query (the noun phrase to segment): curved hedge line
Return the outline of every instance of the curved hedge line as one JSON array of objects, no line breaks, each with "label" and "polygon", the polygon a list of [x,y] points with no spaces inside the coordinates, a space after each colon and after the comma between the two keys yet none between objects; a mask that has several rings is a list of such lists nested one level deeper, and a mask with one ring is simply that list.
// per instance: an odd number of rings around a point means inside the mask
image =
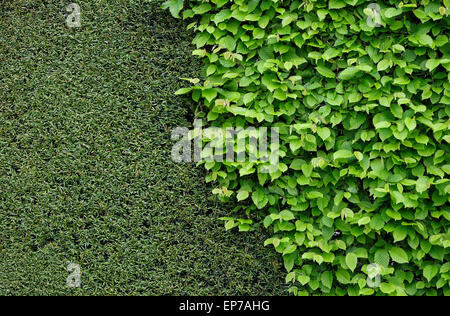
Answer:
[{"label": "curved hedge line", "polygon": [[449,251],[450,241],[449,177],[450,169],[449,141],[450,87],[449,80],[450,56],[448,38],[450,1],[414,0],[399,1],[331,0],[287,1],[269,0],[221,0],[199,1],[168,0],[165,5],[176,17],[183,9],[183,19],[195,18],[190,26],[198,33],[193,41],[199,48],[193,52],[204,60],[203,80],[191,80],[194,86],[180,90],[178,94],[191,93],[211,126],[276,126],[280,128],[280,163],[277,171],[269,174],[260,173],[260,165],[248,162],[239,164],[222,162],[204,164],[210,172],[207,180],[216,182],[221,200],[236,199],[243,200],[239,218],[226,218],[226,228],[252,229],[249,225],[263,224],[274,232],[265,245],[272,245],[283,257],[291,292],[298,295],[319,294],[344,295],[450,295]]}]

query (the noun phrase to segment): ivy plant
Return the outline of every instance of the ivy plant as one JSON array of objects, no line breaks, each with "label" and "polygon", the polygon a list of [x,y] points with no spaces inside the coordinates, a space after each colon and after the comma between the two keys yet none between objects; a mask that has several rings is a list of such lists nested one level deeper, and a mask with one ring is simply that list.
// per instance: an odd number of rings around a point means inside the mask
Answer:
[{"label": "ivy plant", "polygon": [[202,78],[190,80],[192,85],[176,93],[191,95],[199,109],[197,116],[205,119],[210,126],[221,127],[277,126],[280,131],[280,161],[277,169],[267,174],[255,163],[206,162],[207,180],[217,187],[214,191],[222,201],[237,199],[240,203],[238,208],[224,220],[227,229],[252,230],[255,226],[264,225],[273,236],[264,242],[282,256],[291,293],[298,295],[450,295],[450,210],[449,206],[450,140],[450,45],[448,40],[450,0],[305,0],[169,0],[163,5],[176,17],[191,20],[190,28],[196,31],[193,54],[203,59]]}]

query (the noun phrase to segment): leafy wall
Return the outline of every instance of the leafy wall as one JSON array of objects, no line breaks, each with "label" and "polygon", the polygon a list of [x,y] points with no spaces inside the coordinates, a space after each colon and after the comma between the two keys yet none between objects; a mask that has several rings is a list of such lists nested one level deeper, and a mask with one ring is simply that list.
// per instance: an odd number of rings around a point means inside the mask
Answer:
[{"label": "leafy wall", "polygon": [[449,180],[450,166],[449,143],[450,86],[449,79],[450,58],[448,38],[450,1],[412,0],[403,1],[323,0],[298,1],[258,0],[233,0],[190,1],[170,0],[165,5],[176,17],[182,11],[183,18],[192,20],[190,27],[197,31],[193,41],[198,49],[192,52],[204,61],[203,78],[191,80],[193,86],[179,90],[178,94],[189,93],[200,108],[199,117],[204,117],[210,126],[277,126],[280,130],[280,162],[277,170],[267,174],[261,172],[262,165],[255,163],[206,162],[205,167],[210,171],[207,180],[216,184],[215,192],[222,200],[239,199],[242,207],[225,219],[227,229],[251,230],[255,225],[263,225],[274,233],[266,242],[283,256],[291,293],[299,295],[316,294],[345,295],[450,295],[449,255],[450,237]]}]

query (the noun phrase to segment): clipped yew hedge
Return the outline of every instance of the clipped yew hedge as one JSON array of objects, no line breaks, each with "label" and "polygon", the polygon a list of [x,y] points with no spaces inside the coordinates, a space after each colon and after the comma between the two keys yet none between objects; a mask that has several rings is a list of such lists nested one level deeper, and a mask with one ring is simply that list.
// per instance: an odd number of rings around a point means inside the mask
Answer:
[{"label": "clipped yew hedge", "polygon": [[193,42],[198,48],[193,53],[204,60],[203,78],[189,80],[194,84],[177,92],[191,94],[199,109],[197,116],[207,119],[209,126],[275,126],[280,128],[280,163],[276,172],[265,174],[258,163],[204,163],[209,172],[207,180],[214,183],[221,200],[239,199],[242,206],[225,219],[228,230],[235,227],[245,231],[262,224],[273,232],[273,237],[265,242],[283,256],[291,293],[298,295],[450,295],[450,268],[449,257],[450,237],[449,180],[450,166],[449,143],[450,87],[449,78],[450,58],[448,37],[450,1],[414,0],[399,1],[331,0],[294,1],[290,0],[170,0],[164,4],[177,18],[181,12],[184,19],[191,19],[196,35]]}]

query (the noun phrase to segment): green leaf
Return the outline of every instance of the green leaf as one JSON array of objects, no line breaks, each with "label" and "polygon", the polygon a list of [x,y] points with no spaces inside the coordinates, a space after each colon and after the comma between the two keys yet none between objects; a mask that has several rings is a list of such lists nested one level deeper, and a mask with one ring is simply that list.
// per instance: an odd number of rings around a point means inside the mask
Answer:
[{"label": "green leaf", "polygon": [[352,151],[348,150],[339,150],[335,152],[333,156],[334,160],[346,159],[353,158],[354,156]]},{"label": "green leaf", "polygon": [[290,254],[294,252],[297,248],[298,247],[294,244],[290,245],[284,249],[283,254],[284,255]]},{"label": "green leaf", "polygon": [[440,60],[436,59],[429,59],[426,63],[426,67],[430,72],[437,68],[440,64]]},{"label": "green leaf", "polygon": [[406,119],[405,117],[405,124],[407,128],[411,131],[415,129],[417,125],[415,118],[411,118],[407,117]]},{"label": "green leaf", "polygon": [[309,164],[303,164],[301,167],[301,169],[304,175],[309,178],[311,175],[313,170],[313,166]]},{"label": "green leaf", "polygon": [[294,214],[290,211],[288,210],[284,210],[279,213],[280,218],[285,221],[293,220],[295,218]]},{"label": "green leaf", "polygon": [[331,135],[331,132],[329,128],[325,127],[318,127],[317,130],[317,132],[319,136],[324,141],[328,139]]},{"label": "green leaf", "polygon": [[433,40],[428,34],[424,33],[420,33],[416,35],[416,38],[421,45],[429,47],[433,47]]},{"label": "green leaf", "polygon": [[394,103],[393,103],[390,108],[392,113],[394,114],[394,116],[400,119],[403,117],[403,109],[400,104]]},{"label": "green leaf", "polygon": [[274,97],[279,100],[284,101],[287,99],[287,93],[280,89],[276,89],[274,93]]},{"label": "green leaf", "polygon": [[231,221],[227,221],[225,225],[225,227],[227,231],[235,227],[236,227],[236,223],[234,221],[230,220]]},{"label": "green leaf", "polygon": [[391,67],[392,67],[392,61],[387,59],[384,59],[380,61],[377,66],[377,70],[379,71],[383,71]]},{"label": "green leaf", "polygon": [[349,273],[347,270],[339,269],[338,270],[336,273],[336,279],[342,284],[348,284],[351,282],[351,278]]},{"label": "green leaf", "polygon": [[398,242],[404,240],[407,236],[408,230],[403,226],[400,226],[396,227],[393,234],[394,238],[394,242]]},{"label": "green leaf", "polygon": [[169,8],[170,13],[176,18],[180,18],[179,14],[183,7],[184,0],[170,0],[163,3],[162,8],[165,9]]},{"label": "green leaf", "polygon": [[346,3],[344,1],[340,0],[329,0],[329,8],[332,9],[340,9],[345,7],[346,5]]},{"label": "green leaf", "polygon": [[247,199],[249,196],[249,192],[244,190],[240,190],[237,195],[238,202],[239,201],[241,201]]},{"label": "green leaf", "polygon": [[350,67],[348,68],[347,68],[339,74],[338,78],[342,80],[349,80],[355,77],[360,71],[357,67]]},{"label": "green leaf", "polygon": [[215,73],[217,69],[218,68],[214,65],[210,65],[209,67],[208,65],[207,72],[207,76],[209,76]]},{"label": "green leaf", "polygon": [[310,277],[306,275],[299,275],[297,278],[298,282],[304,286],[310,282]]},{"label": "green leaf", "polygon": [[261,17],[258,21],[258,25],[263,29],[265,29],[269,23],[270,21],[270,17],[267,15],[265,15]]},{"label": "green leaf", "polygon": [[371,228],[375,230],[381,230],[384,226],[385,222],[383,218],[384,217],[380,215],[382,214],[377,214],[371,219],[370,226]]},{"label": "green leaf", "polygon": [[263,75],[262,79],[262,83],[272,92],[280,86],[278,82],[277,83],[278,79],[277,76],[274,74],[267,73]]},{"label": "green leaf", "polygon": [[366,224],[370,223],[370,217],[368,216],[364,216],[366,217],[362,217],[359,221],[358,219],[358,224],[359,226],[368,225]]},{"label": "green leaf", "polygon": [[395,292],[396,288],[393,284],[384,282],[380,284],[380,289],[383,293],[387,294],[391,294],[391,293]]},{"label": "green leaf", "polygon": [[326,271],[321,274],[321,282],[326,288],[330,289],[332,288],[333,280],[333,273],[330,271]]},{"label": "green leaf", "polygon": [[300,139],[296,139],[291,141],[290,140],[289,145],[290,147],[293,152],[297,151],[300,147],[301,148],[303,143],[302,142]]},{"label": "green leaf", "polygon": [[350,269],[352,271],[354,271],[356,268],[358,260],[357,256],[353,253],[350,253],[346,255],[345,261],[347,265]]},{"label": "green leaf", "polygon": [[388,18],[392,18],[397,16],[401,14],[402,14],[402,9],[392,8],[388,8],[384,13],[385,17]]},{"label": "green leaf", "polygon": [[207,3],[203,3],[199,5],[194,7],[192,10],[193,10],[195,14],[200,15],[202,15],[211,10],[212,8],[211,4]]},{"label": "green leaf", "polygon": [[217,25],[222,22],[229,19],[232,15],[232,11],[230,10],[223,10],[219,12],[219,13],[215,15],[213,20],[216,25]]},{"label": "green leaf", "polygon": [[[336,57],[340,55],[341,51],[337,49],[330,47],[324,52],[322,56],[325,59],[323,60],[327,60],[327,61]],[[335,77],[334,75],[333,79]]]},{"label": "green leaf", "polygon": [[416,190],[418,193],[422,193],[428,190],[429,185],[428,182],[428,178],[423,176],[420,176],[416,183]]},{"label": "green leaf", "polygon": [[307,192],[307,195],[308,199],[316,199],[321,198],[323,197],[323,193],[316,191],[310,191],[312,192]]},{"label": "green leaf", "polygon": [[316,68],[317,71],[323,76],[327,78],[335,78],[336,76],[334,72],[330,69],[324,66],[318,65]]},{"label": "green leaf", "polygon": [[181,95],[186,94],[192,91],[192,88],[182,88],[178,90],[174,93],[177,95]]},{"label": "green leaf", "polygon": [[289,272],[293,269],[295,262],[296,256],[294,256],[295,254],[295,252],[285,255],[283,255],[284,266],[287,271]]},{"label": "green leaf", "polygon": [[395,247],[390,250],[389,251],[390,254],[392,259],[393,260],[398,263],[401,264],[408,263],[409,261],[407,253],[402,249],[398,247]]},{"label": "green leaf", "polygon": [[233,37],[229,36],[225,36],[219,40],[219,45],[223,46],[224,47],[229,51],[234,51],[236,47],[236,41]]},{"label": "green leaf", "polygon": [[249,104],[251,102],[255,99],[257,95],[254,93],[248,93],[244,96],[243,100],[245,105]]},{"label": "green leaf", "polygon": [[379,265],[384,267],[388,267],[390,258],[389,255],[388,251],[384,249],[381,249],[377,250],[374,256],[374,259],[375,263]]},{"label": "green leaf", "polygon": [[204,89],[202,92],[202,96],[208,100],[208,102],[210,102],[216,98],[217,94],[217,90],[212,88],[210,89]]},{"label": "green leaf", "polygon": [[398,212],[391,209],[388,209],[386,212],[386,214],[390,217],[395,220],[401,220],[402,218],[401,214]]},{"label": "green leaf", "polygon": [[427,280],[429,282],[437,275],[439,271],[439,267],[436,265],[428,265],[424,268],[423,273],[423,275]]},{"label": "green leaf", "polygon": [[384,113],[380,113],[376,115],[375,115],[373,119],[373,123],[376,129],[381,129],[390,127],[391,125],[390,121],[388,119]]}]

